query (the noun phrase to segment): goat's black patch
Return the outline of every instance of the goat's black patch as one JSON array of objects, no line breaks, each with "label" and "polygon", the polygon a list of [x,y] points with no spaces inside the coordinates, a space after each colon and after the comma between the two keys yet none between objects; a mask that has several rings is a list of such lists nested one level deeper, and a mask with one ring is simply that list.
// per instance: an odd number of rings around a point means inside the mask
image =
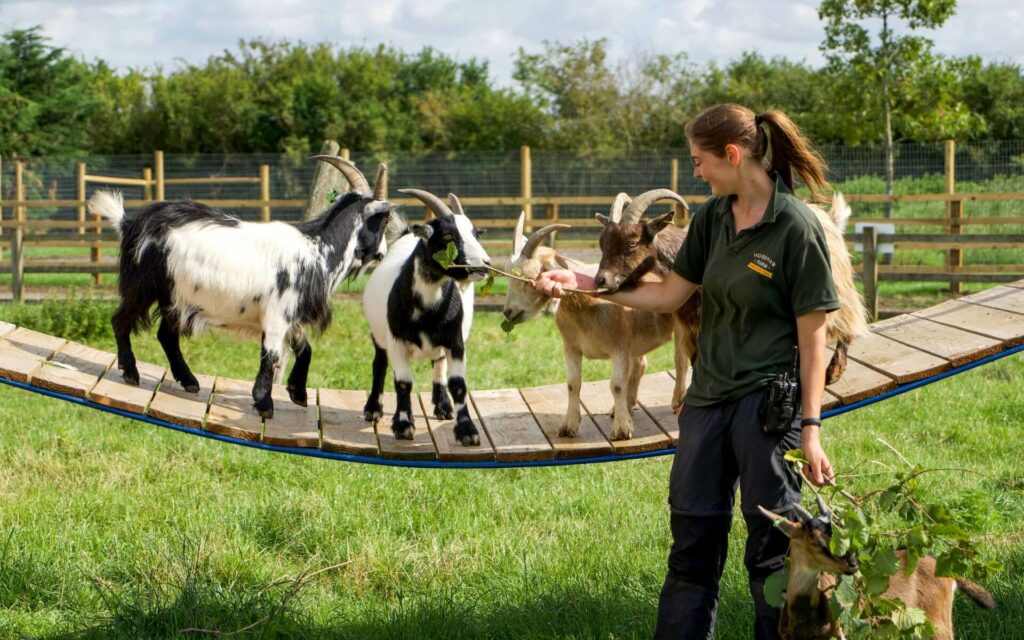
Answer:
[{"label": "goat's black patch", "polygon": [[277,292],[280,297],[286,291],[290,284],[290,277],[288,271],[282,267],[277,271],[276,280]]}]

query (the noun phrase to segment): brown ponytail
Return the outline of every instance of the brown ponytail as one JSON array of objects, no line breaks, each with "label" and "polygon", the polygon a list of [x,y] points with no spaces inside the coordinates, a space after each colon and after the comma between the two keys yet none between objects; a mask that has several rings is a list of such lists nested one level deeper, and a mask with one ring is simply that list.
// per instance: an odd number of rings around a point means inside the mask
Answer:
[{"label": "brown ponytail", "polygon": [[823,192],[831,190],[825,175],[828,166],[793,121],[782,111],[770,110],[758,115],[748,108],[741,105],[726,103],[713,106],[703,111],[686,125],[685,131],[688,139],[695,145],[720,157],[724,157],[726,144],[735,144],[748,150],[753,161],[764,162],[766,155],[771,163],[767,167],[768,172],[776,172],[790,189],[794,189],[793,178],[794,171],[810,191],[813,200],[819,202],[826,199]]}]

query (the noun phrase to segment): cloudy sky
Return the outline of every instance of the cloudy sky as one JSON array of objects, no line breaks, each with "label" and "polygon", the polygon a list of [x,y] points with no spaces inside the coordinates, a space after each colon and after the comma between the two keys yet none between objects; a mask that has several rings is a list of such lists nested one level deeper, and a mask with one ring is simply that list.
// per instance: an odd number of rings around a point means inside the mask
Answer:
[{"label": "cloudy sky", "polygon": [[[102,59],[121,69],[201,63],[209,56],[233,48],[240,39],[263,38],[326,42],[341,46],[373,46],[386,42],[411,53],[429,45],[462,59],[477,57],[489,60],[494,78],[507,83],[518,48],[538,53],[544,40],[570,42],[583,38],[609,38],[613,56],[644,52],[686,52],[694,62],[728,61],[746,50],[819,64],[822,60],[818,47],[823,35],[815,0],[697,0],[677,1],[611,0],[291,0],[0,0],[0,30],[41,25],[53,44],[63,46],[87,60]],[[1024,63],[1024,4],[1019,0],[962,0],[954,17],[932,35],[940,52],[956,55],[977,54],[988,60]]]}]

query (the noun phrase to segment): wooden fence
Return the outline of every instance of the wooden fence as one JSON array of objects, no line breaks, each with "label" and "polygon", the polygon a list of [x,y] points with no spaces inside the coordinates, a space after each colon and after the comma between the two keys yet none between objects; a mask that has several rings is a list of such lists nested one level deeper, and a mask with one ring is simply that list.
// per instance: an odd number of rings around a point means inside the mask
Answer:
[{"label": "wooden fence", "polygon": [[[14,300],[24,299],[24,273],[91,273],[98,283],[102,273],[117,271],[115,258],[101,258],[101,249],[119,247],[118,237],[108,221],[87,218],[86,205],[88,184],[135,186],[143,188],[143,199],[124,202],[130,208],[142,206],[153,200],[163,200],[166,185],[241,184],[259,185],[259,199],[203,199],[209,205],[226,209],[259,208],[261,221],[271,221],[274,208],[303,208],[308,202],[304,199],[275,199],[271,197],[269,165],[260,165],[259,176],[165,178],[162,151],[154,154],[152,169],[146,167],[139,178],[114,177],[89,174],[84,163],[76,165],[77,198],[70,200],[28,200],[25,195],[23,162],[14,163],[14,200],[0,200],[0,259],[6,246],[11,249],[10,261],[0,261],[0,267],[11,270]],[[962,282],[1004,282],[1024,278],[1024,264],[964,264],[964,250],[997,248],[1024,249],[1024,234],[965,233],[965,229],[999,225],[1024,225],[1024,216],[963,217],[966,202],[1001,202],[1024,201],[1024,192],[956,193],[954,143],[946,142],[946,185],[943,193],[899,195],[871,194],[845,194],[849,203],[945,203],[946,216],[930,218],[851,218],[850,223],[863,225],[862,234],[847,233],[849,244],[862,244],[865,294],[873,317],[876,313],[879,281],[929,281],[948,282],[953,293],[958,293]],[[596,228],[589,239],[559,239],[558,246],[596,248],[598,222],[592,218],[560,218],[560,207],[584,205],[607,211],[613,198],[606,196],[534,196],[532,192],[530,148],[522,147],[520,155],[521,170],[520,195],[509,196],[463,197],[464,206],[513,206],[526,212],[527,230],[562,220],[580,228]],[[890,243],[900,250],[941,250],[947,254],[945,266],[880,264],[878,247]],[[80,247],[90,251],[89,259],[66,259],[26,260],[25,250],[28,245],[40,247]],[[512,219],[475,219],[475,224],[505,232],[503,238],[486,240],[485,245],[494,250],[507,250],[511,245]],[[77,215],[75,220],[28,220],[27,209],[46,207],[75,208]],[[875,224],[902,226],[939,226],[945,233],[879,233]],[[673,159],[668,187],[678,191],[678,161]],[[416,211],[423,205],[414,198],[391,198],[396,202]],[[707,196],[683,195],[692,205],[705,201]],[[6,210],[13,211],[13,216],[3,217]]]}]

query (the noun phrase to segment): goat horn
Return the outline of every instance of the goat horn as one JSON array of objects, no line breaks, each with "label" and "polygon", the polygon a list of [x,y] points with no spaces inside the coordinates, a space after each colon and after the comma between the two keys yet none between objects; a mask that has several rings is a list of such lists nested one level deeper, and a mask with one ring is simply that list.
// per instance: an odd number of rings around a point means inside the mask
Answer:
[{"label": "goat horn", "polygon": [[423,190],[408,188],[410,189],[400,189],[399,192],[405,194],[413,196],[423,202],[433,213],[436,218],[444,218],[454,215],[451,209],[439,198],[435,195]]},{"label": "goat horn", "polygon": [[339,156],[321,155],[311,156],[311,159],[322,161],[336,168],[343,174],[350,185],[352,191],[363,193],[372,193],[370,187],[364,175],[356,167],[354,163]]},{"label": "goat horn", "polygon": [[454,214],[459,215],[465,215],[465,212],[458,197],[453,193],[449,193],[448,195],[452,210]]},{"label": "goat horn", "polygon": [[526,258],[532,258],[534,253],[544,238],[551,233],[558,230],[567,229],[572,227],[569,225],[556,223],[544,227],[538,230],[534,231],[526,241],[520,255]]},{"label": "goat horn", "polygon": [[689,212],[689,207],[683,198],[675,192],[668,189],[654,189],[646,192],[638,196],[630,203],[626,209],[623,222],[629,224],[637,224],[647,208],[659,200],[664,199],[672,199],[679,203]]},{"label": "goat horn", "polygon": [[378,170],[373,189],[373,196],[375,200],[387,200],[387,177],[388,169],[386,164],[382,162],[378,165]]},{"label": "goat horn", "polygon": [[792,507],[805,523],[809,522],[814,519],[814,516],[806,509],[801,505],[797,503],[793,503]]},{"label": "goat horn", "polygon": [[610,210],[610,220],[614,223],[621,223],[623,208],[632,201],[630,198],[625,192],[621,192],[616,195]]},{"label": "goat horn", "polygon": [[820,494],[816,489],[812,487],[812,491],[815,497],[819,512],[824,519],[831,519],[831,513],[823,499]]}]

